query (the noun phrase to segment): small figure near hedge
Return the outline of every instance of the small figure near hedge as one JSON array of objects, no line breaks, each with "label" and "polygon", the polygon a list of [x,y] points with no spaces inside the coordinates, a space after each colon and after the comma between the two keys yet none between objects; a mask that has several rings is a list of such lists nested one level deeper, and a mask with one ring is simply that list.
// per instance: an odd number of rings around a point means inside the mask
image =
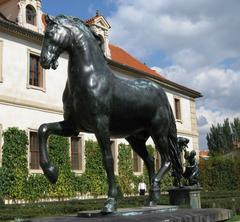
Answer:
[{"label": "small figure near hedge", "polygon": [[198,181],[199,169],[196,159],[196,152],[195,150],[189,151],[191,152],[185,151],[184,159],[185,158],[187,162],[186,163],[186,169],[184,173],[183,172],[183,176],[186,180],[187,178],[188,184],[189,186],[198,185],[199,185]]},{"label": "small figure near hedge", "polygon": [[[175,186],[180,187],[184,186],[182,184],[182,180],[183,178],[187,180],[187,184],[183,184],[189,186],[199,185],[198,180],[199,172],[199,168],[196,159],[196,152],[195,150],[189,151],[187,151],[189,140],[189,139],[182,137],[178,137],[178,152],[179,160],[182,160],[183,152],[184,154],[184,158],[186,162],[185,165],[186,166],[185,170],[182,175],[179,176],[179,175],[175,173],[175,171],[172,172],[172,176],[174,177],[173,184]],[[184,165],[182,162],[182,166]]]}]

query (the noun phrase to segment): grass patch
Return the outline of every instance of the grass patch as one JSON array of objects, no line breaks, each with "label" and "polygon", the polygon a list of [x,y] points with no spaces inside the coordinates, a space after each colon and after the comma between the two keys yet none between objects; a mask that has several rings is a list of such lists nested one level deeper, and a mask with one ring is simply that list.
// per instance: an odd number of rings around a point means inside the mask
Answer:
[{"label": "grass patch", "polygon": [[229,222],[239,222],[240,220],[240,215],[237,215],[232,218],[232,219],[226,221]]}]

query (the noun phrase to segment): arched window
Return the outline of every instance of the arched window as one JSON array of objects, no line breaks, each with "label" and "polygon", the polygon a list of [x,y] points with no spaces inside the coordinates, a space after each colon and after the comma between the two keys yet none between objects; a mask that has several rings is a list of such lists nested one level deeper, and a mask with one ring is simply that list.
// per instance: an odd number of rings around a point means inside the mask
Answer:
[{"label": "arched window", "polygon": [[29,24],[36,25],[36,11],[34,7],[30,5],[27,5],[26,8],[26,22]]}]

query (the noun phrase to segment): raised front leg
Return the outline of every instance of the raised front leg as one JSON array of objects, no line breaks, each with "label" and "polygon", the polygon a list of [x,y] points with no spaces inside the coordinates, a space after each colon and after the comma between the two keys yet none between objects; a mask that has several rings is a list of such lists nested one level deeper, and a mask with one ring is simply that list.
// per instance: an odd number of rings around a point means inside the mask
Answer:
[{"label": "raised front leg", "polygon": [[116,209],[117,201],[116,203],[117,192],[117,188],[115,180],[114,169],[114,164],[112,155],[110,147],[109,123],[109,122],[107,117],[101,117],[103,118],[98,118],[96,125],[95,134],[101,149],[102,157],[103,164],[107,174],[108,184],[109,188],[108,193],[108,198],[104,205],[103,210],[102,208],[102,213],[105,214],[114,212]]},{"label": "raised front leg", "polygon": [[56,183],[58,178],[58,172],[57,168],[50,163],[48,154],[47,149],[47,143],[48,137],[52,134],[56,135],[69,137],[74,135],[78,135],[78,132],[72,127],[70,123],[66,121],[61,121],[63,122],[46,123],[41,125],[38,130],[39,145],[40,159],[40,165],[45,175],[51,183]]}]

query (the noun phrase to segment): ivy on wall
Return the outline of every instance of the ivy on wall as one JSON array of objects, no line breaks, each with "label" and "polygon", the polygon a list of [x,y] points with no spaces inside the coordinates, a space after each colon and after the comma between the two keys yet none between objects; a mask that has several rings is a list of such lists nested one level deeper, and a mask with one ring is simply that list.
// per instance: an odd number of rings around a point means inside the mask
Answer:
[{"label": "ivy on wall", "polygon": [[73,182],[75,176],[74,174],[71,170],[70,153],[69,151],[70,147],[68,138],[57,136],[50,136],[48,143],[50,160],[59,170],[59,175],[58,180],[56,184],[49,187],[49,196],[54,197],[62,198],[66,197],[70,197],[75,195]]},{"label": "ivy on wall", "polygon": [[129,195],[130,194],[134,193],[134,190],[136,193],[135,185],[134,181],[135,177],[133,173],[133,165],[132,154],[130,146],[124,144],[120,144],[119,146],[118,161],[118,169],[119,173],[118,178],[118,182],[120,186],[122,193]]},{"label": "ivy on wall", "polygon": [[100,153],[100,148],[96,142],[90,141],[86,141],[85,144],[85,150],[86,166],[84,174],[81,176],[80,183],[80,188],[84,188],[81,193],[85,193],[89,192],[90,194],[94,196],[103,195],[107,193],[107,179],[105,171],[103,167],[102,160],[101,151]]},{"label": "ivy on wall", "polygon": [[[85,156],[86,160],[85,171],[81,176],[77,175],[71,170],[70,152],[70,146],[68,138],[53,136],[50,137],[48,143],[49,154],[51,162],[59,168],[59,177],[57,183],[53,185],[49,183],[43,174],[33,174],[29,175],[27,163],[28,163],[27,159],[28,139],[25,131],[14,128],[9,128],[4,134],[3,159],[3,164],[1,169],[0,167],[0,197],[12,199],[23,199],[31,201],[35,201],[44,198],[56,198],[60,199],[66,197],[74,197],[77,193],[82,194],[89,194],[94,196],[105,195],[107,192],[108,187],[106,174],[102,164],[102,159],[98,143],[93,141],[85,141]],[[145,167],[143,175],[139,176],[134,175],[133,170],[133,166],[132,151],[129,145],[121,144],[119,146],[118,161],[119,175],[116,177],[122,193],[129,195],[138,193],[137,192],[138,183],[144,180],[148,186],[148,176]],[[161,186],[165,188],[171,185],[171,180],[169,175],[163,181]],[[153,155],[155,151],[153,147],[149,146],[148,147],[149,152]]]},{"label": "ivy on wall", "polygon": [[28,175],[27,158],[27,150],[28,138],[26,132],[17,128],[10,128],[3,134],[4,138],[4,144],[2,148],[3,153],[2,158],[2,167],[0,177],[0,193],[4,196],[8,198],[17,199],[23,199],[25,196],[26,190],[26,183]]}]

